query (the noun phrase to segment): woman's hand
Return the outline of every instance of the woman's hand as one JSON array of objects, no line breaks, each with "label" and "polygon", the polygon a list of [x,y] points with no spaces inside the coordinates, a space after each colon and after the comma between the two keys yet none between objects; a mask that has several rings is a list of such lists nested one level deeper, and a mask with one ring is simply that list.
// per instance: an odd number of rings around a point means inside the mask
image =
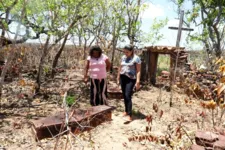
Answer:
[{"label": "woman's hand", "polygon": [[88,78],[88,76],[89,64],[90,63],[89,60],[87,60],[86,65],[84,71],[84,76],[83,80],[85,84],[87,84]]},{"label": "woman's hand", "polygon": [[83,80],[85,84],[87,84],[88,78],[88,76],[84,76],[84,79]]},{"label": "woman's hand", "polygon": [[120,83],[120,79],[121,78],[117,77],[117,85],[121,84]]},{"label": "woman's hand", "polygon": [[139,90],[140,88],[140,82],[136,82],[135,86],[136,90]]}]

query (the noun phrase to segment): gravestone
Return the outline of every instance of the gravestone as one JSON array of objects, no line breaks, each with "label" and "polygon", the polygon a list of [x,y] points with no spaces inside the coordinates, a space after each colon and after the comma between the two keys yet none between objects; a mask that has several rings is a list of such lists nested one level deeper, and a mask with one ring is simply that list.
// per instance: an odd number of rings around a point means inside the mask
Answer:
[{"label": "gravestone", "polygon": [[[112,119],[112,110],[115,108],[110,106],[102,105],[98,105],[100,106],[95,106],[85,109],[87,110],[77,109],[72,109],[68,114],[69,118],[68,125],[73,133],[77,134],[78,133],[89,130],[104,122],[109,121]],[[46,138],[51,138],[63,133],[66,134],[65,115],[65,111],[60,111],[62,112],[59,112],[55,115],[42,118],[38,120],[33,120],[32,123],[32,131],[34,135],[36,140],[40,140]]]}]

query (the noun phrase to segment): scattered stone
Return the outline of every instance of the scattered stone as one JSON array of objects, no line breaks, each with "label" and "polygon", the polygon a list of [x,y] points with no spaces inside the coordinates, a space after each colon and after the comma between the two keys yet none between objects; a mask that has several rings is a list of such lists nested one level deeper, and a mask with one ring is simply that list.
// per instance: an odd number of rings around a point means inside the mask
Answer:
[{"label": "scattered stone", "polygon": [[213,147],[214,141],[215,143],[218,139],[218,135],[211,132],[205,131],[197,131],[195,136],[196,144],[201,145],[199,146],[209,147]]},{"label": "scattered stone", "polygon": [[225,143],[225,136],[223,135],[219,135],[218,139],[219,137],[219,141],[224,141]]},{"label": "scattered stone", "polygon": [[206,149],[202,146],[196,145],[195,144],[191,146],[191,150],[204,150]]},{"label": "scattered stone", "polygon": [[215,126],[215,131],[219,133],[220,135],[224,135],[225,137],[225,129],[224,128],[216,127]]},{"label": "scattered stone", "polygon": [[214,150],[225,150],[225,141],[216,141],[213,146]]},{"label": "scattered stone", "polygon": [[123,98],[122,91],[117,87],[110,87],[109,85],[107,92],[108,92],[108,96],[109,98],[122,99]]}]

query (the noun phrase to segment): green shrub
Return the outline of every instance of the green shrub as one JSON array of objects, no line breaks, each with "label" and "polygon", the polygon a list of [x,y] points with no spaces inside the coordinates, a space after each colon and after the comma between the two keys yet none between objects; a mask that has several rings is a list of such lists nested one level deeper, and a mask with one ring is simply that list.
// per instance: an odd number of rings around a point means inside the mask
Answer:
[{"label": "green shrub", "polygon": [[159,76],[163,70],[168,71],[169,71],[170,65],[170,56],[168,55],[159,55],[158,60],[157,72],[156,75]]},{"label": "green shrub", "polygon": [[75,102],[75,96],[67,96],[66,98],[66,102],[69,107],[73,105]]}]

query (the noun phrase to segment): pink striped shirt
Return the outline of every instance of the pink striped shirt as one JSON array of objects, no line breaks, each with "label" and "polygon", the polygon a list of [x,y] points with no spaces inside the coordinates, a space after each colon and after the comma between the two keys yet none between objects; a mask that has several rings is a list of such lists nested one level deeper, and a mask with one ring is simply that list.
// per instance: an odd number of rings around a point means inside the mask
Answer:
[{"label": "pink striped shirt", "polygon": [[105,60],[109,58],[104,54],[102,54],[99,58],[95,58],[88,56],[87,59],[89,62],[89,69],[90,77],[94,79],[102,79],[106,78],[107,75],[106,66]]}]

